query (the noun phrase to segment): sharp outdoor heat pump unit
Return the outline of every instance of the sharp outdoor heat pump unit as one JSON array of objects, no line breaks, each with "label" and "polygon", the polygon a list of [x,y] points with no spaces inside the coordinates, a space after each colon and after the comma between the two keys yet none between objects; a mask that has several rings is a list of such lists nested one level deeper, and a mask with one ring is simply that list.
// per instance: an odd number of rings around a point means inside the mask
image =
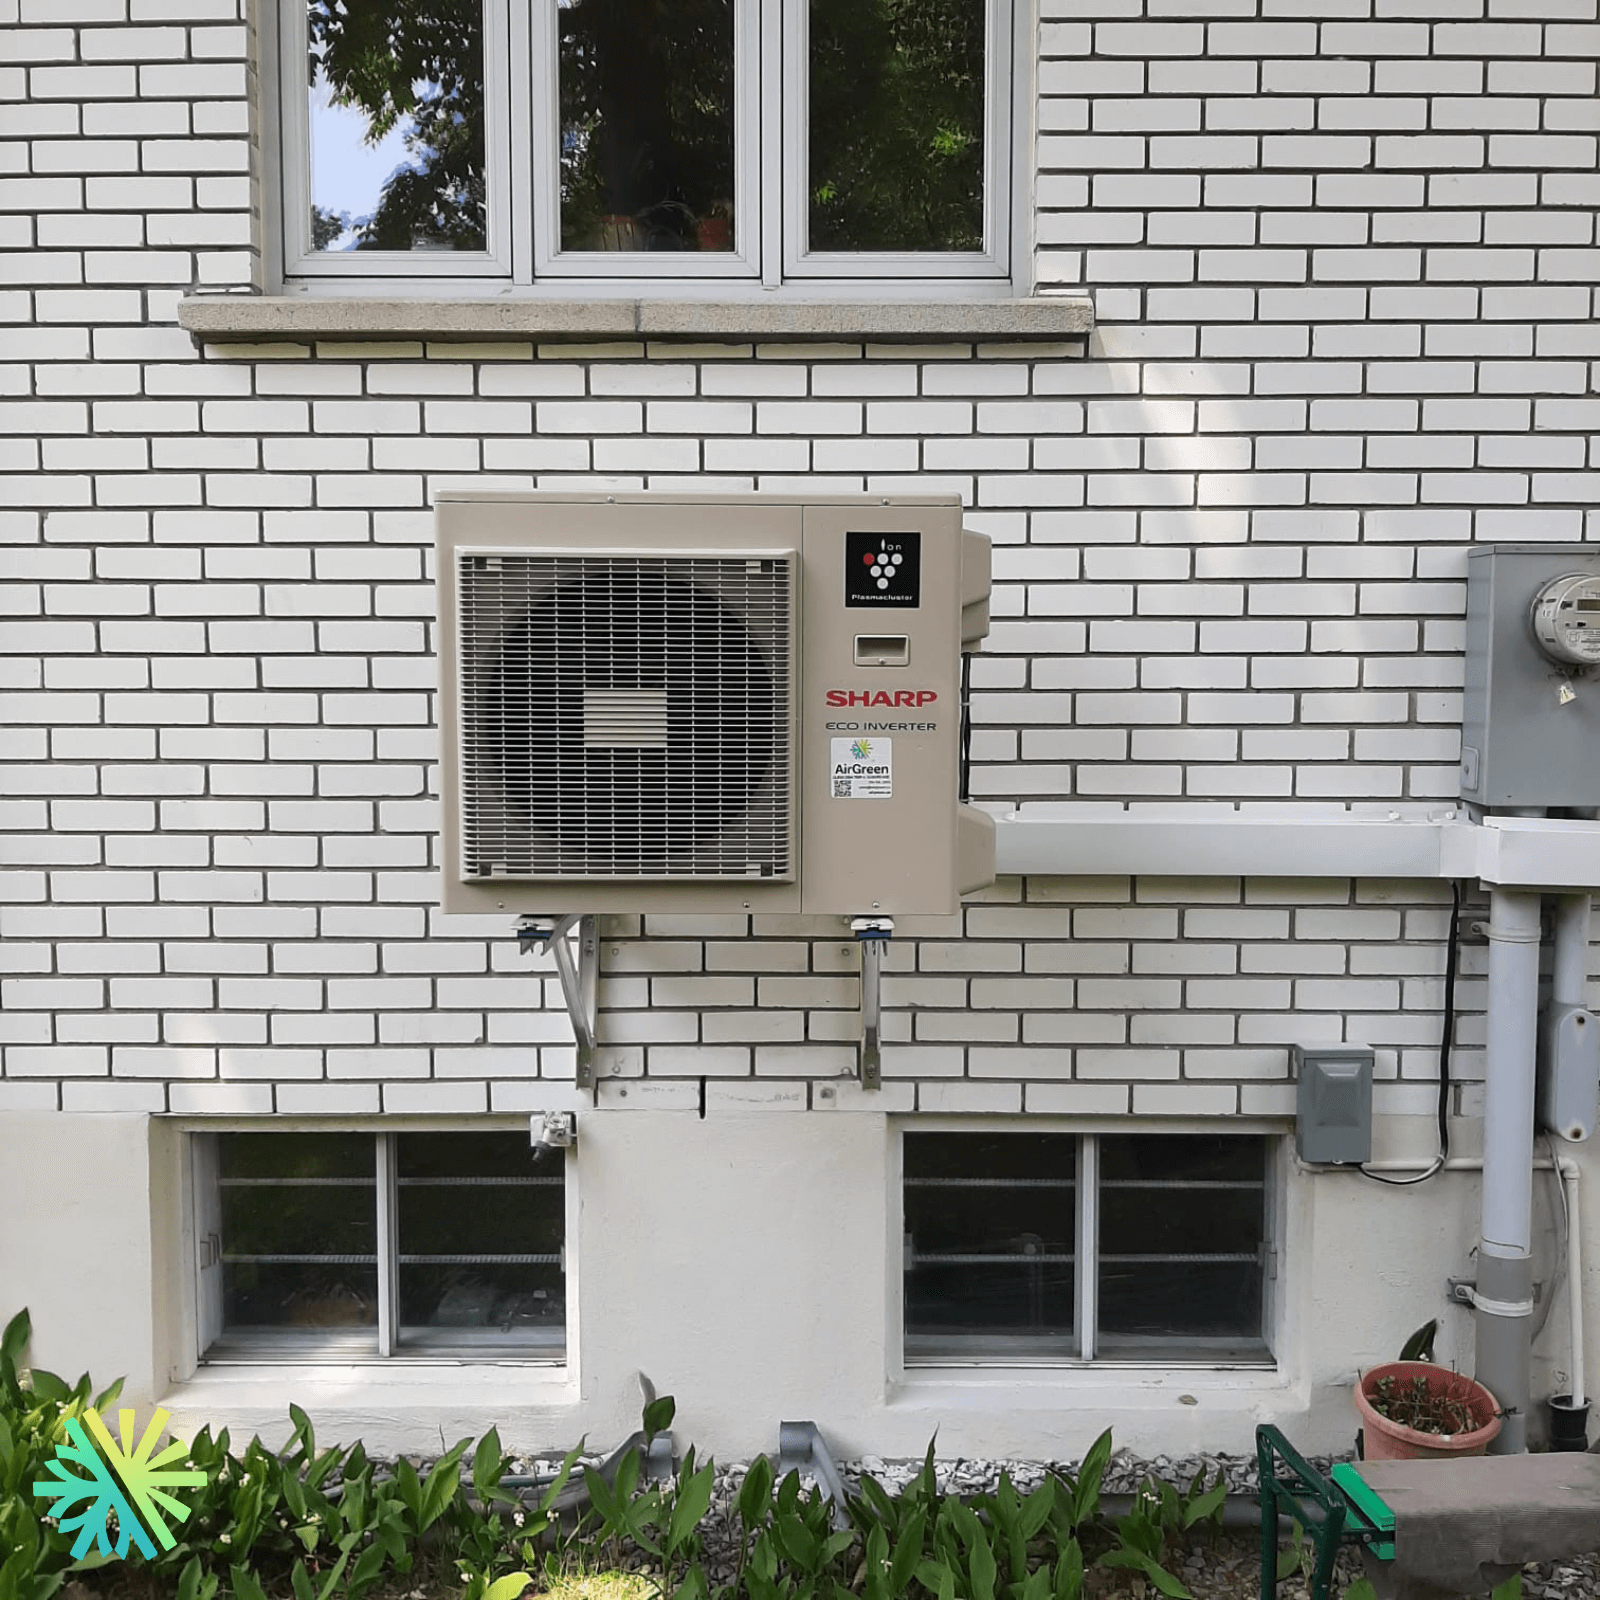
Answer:
[{"label": "sharp outdoor heat pump unit", "polygon": [[964,530],[955,498],[719,497],[445,491],[437,503],[445,911],[526,914],[759,911],[850,916],[944,914],[993,878],[993,823],[959,799],[963,767],[963,654],[988,632],[989,540]]}]

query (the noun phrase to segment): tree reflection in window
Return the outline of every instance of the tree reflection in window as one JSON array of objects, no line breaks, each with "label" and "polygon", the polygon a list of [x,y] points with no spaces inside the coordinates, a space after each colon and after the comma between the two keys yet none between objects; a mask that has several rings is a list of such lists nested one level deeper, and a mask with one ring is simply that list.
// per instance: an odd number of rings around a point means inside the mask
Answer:
[{"label": "tree reflection in window", "polygon": [[983,0],[810,0],[809,91],[809,248],[813,251],[976,252],[984,245],[984,107],[986,6]]},{"label": "tree reflection in window", "polygon": [[559,0],[561,246],[566,250],[727,251],[733,248],[735,60],[733,0]]},{"label": "tree reflection in window", "polygon": [[486,250],[485,107],[482,0],[307,0],[309,53],[308,72],[314,108],[323,83],[332,104],[355,110],[366,118],[365,144],[371,147],[398,132],[405,155],[383,182],[375,209],[353,219],[334,206],[312,204],[312,247],[317,250]]},{"label": "tree reflection in window", "polygon": [[[807,106],[807,248],[822,252],[977,252],[984,247],[986,0],[810,0]],[[756,93],[755,83],[736,84],[734,0],[557,0],[561,249],[728,252],[740,244],[734,209],[736,92]],[[373,204],[333,182],[310,207],[313,250],[484,251],[487,247],[484,25],[482,0],[306,0],[314,144],[321,105],[346,108],[365,120],[360,139],[369,151],[397,138],[402,152]]]}]

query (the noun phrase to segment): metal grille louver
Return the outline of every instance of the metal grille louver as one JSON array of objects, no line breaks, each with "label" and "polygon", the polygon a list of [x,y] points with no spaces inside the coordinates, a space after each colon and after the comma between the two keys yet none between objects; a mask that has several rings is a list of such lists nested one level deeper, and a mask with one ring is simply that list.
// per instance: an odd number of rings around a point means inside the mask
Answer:
[{"label": "metal grille louver", "polygon": [[781,878],[791,875],[790,682],[793,558],[780,555],[636,555],[481,551],[459,553],[462,867],[467,878]]}]

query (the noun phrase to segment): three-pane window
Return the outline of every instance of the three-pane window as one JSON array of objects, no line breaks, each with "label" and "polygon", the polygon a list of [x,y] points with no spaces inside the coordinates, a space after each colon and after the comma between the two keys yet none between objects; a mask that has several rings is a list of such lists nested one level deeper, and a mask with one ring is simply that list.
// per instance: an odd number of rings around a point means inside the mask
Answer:
[{"label": "three-pane window", "polygon": [[561,1359],[565,1349],[564,1178],[558,1160],[534,1165],[526,1133],[508,1132],[311,1132],[198,1134],[193,1141],[201,1348],[206,1360],[347,1359],[437,1352]]},{"label": "three-pane window", "polygon": [[1039,1363],[1097,1360],[1159,1363],[1258,1364],[1268,1362],[1266,1286],[1270,1260],[1268,1141],[1257,1136],[907,1131],[903,1141],[904,1355],[909,1366],[983,1362]]},{"label": "three-pane window", "polygon": [[391,0],[281,0],[276,38],[283,271],[289,283],[412,276],[533,282],[566,277],[663,286],[747,279],[771,288],[791,279],[1003,279],[1010,260],[1012,0],[438,0],[424,7]]}]

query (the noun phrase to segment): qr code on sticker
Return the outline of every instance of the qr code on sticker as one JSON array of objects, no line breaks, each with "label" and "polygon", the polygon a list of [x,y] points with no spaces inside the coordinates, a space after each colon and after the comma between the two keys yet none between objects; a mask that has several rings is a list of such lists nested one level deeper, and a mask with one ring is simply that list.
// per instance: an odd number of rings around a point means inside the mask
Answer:
[{"label": "qr code on sticker", "polygon": [[833,798],[851,798],[851,783],[849,779],[837,779],[833,780]]}]

